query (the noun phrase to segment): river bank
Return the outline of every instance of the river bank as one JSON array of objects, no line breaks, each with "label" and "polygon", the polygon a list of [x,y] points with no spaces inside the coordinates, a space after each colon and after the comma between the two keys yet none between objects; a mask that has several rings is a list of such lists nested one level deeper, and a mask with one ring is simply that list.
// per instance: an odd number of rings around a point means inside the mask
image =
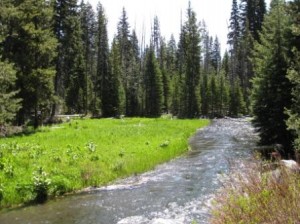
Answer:
[{"label": "river bank", "polygon": [[212,209],[212,215],[211,224],[253,223],[270,223],[274,224],[289,223],[291,224],[300,223],[300,183],[299,168],[287,166],[282,162],[286,161],[296,163],[292,160],[264,161],[259,157],[250,161],[235,161],[232,165],[232,172],[225,176],[222,181],[224,186],[215,197]]}]

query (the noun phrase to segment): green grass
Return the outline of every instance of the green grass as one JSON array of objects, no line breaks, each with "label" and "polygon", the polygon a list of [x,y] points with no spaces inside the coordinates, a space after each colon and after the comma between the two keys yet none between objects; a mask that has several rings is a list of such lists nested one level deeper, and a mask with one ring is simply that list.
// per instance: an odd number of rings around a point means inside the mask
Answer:
[{"label": "green grass", "polygon": [[152,169],[158,164],[165,162],[185,152],[188,148],[187,140],[196,130],[208,124],[209,120],[177,120],[163,119],[129,118],[127,119],[88,119],[74,120],[68,123],[50,127],[43,127],[33,134],[0,139],[0,208],[31,202],[41,202],[50,197],[60,195],[90,186],[99,186],[104,185],[116,179],[143,172]]}]

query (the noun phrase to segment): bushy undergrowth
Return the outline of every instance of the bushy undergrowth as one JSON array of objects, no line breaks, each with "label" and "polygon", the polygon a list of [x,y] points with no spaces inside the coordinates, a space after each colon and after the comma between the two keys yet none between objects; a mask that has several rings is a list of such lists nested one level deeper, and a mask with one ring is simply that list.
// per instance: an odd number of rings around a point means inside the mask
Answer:
[{"label": "bushy undergrowth", "polygon": [[169,160],[183,153],[188,148],[187,139],[196,129],[208,124],[209,120],[184,120],[134,118],[130,119],[85,119],[77,120],[51,127],[42,127],[36,132],[13,137],[0,139],[0,208],[8,207],[13,205],[32,202],[43,202],[48,198],[81,189],[88,186],[98,186],[106,184],[118,178],[140,173],[153,168],[158,164]]},{"label": "bushy undergrowth", "polygon": [[269,171],[262,171],[262,167],[257,165],[253,166],[247,168],[246,172],[243,172],[243,175],[233,175],[227,183],[225,187],[217,197],[215,201],[211,223],[214,224],[256,224],[260,223],[271,224],[293,224],[300,223],[300,178],[299,174],[290,171],[283,167],[279,167],[277,170]]}]

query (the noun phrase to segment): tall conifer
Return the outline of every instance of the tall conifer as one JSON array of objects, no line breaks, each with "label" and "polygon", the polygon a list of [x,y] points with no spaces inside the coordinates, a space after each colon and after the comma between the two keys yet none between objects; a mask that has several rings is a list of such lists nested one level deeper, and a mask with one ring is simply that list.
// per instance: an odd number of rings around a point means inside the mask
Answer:
[{"label": "tall conifer", "polygon": [[96,16],[92,7],[89,3],[86,3],[82,0],[80,7],[80,15],[82,34],[83,47],[84,51],[84,55],[86,83],[86,91],[85,114],[88,110],[93,111],[95,110],[95,98],[94,89],[96,81],[96,33],[97,27],[96,20]]},{"label": "tall conifer", "polygon": [[200,113],[200,72],[201,50],[200,43],[201,43],[199,27],[197,22],[196,13],[192,10],[190,2],[187,11],[187,20],[184,24],[182,34],[184,38],[184,64],[185,62],[183,73],[185,76],[184,80],[183,93],[183,101],[184,105],[183,110],[181,116],[190,118],[198,116]]},{"label": "tall conifer", "polygon": [[16,99],[17,92],[15,89],[16,73],[11,64],[10,64],[5,61],[3,63],[0,59],[0,106],[1,104],[0,111],[0,136],[4,134],[5,134],[5,126],[10,123],[14,120],[17,112],[20,108],[20,99]]},{"label": "tall conifer", "polygon": [[[85,71],[86,63],[85,64],[84,45],[82,38],[83,34],[81,20],[77,4],[77,0],[54,0],[54,30],[58,43],[56,63],[55,90],[56,94],[64,104],[59,107],[55,104],[53,108],[52,115],[58,112],[63,113],[65,112],[70,113],[85,113],[87,106],[87,79]],[[66,104],[66,107],[61,107]]]},{"label": "tall conifer", "polygon": [[162,94],[163,90],[162,83],[162,76],[157,60],[156,60],[153,46],[151,46],[148,50],[146,58],[145,71],[145,80],[146,84],[145,85],[146,91],[145,112],[146,116],[155,117],[157,117],[161,115],[162,109]]},{"label": "tall conifer", "polygon": [[300,0],[295,0],[289,3],[289,14],[291,18],[291,45],[292,49],[291,66],[288,72],[288,77],[294,85],[292,92],[293,100],[291,109],[288,111],[289,115],[288,123],[288,127],[296,133],[296,139],[294,143],[294,147],[297,153],[300,154]]},{"label": "tall conifer", "polygon": [[252,96],[253,100],[252,105],[254,117],[253,123],[259,132],[261,144],[282,144],[285,148],[286,157],[291,149],[292,134],[287,129],[286,121],[288,117],[285,112],[285,108],[291,108],[291,90],[292,86],[287,77],[288,61],[288,45],[287,34],[289,25],[289,21],[286,10],[286,3],[282,0],[272,0],[270,12],[266,17],[261,35],[260,43],[256,43],[255,48],[254,59],[253,57],[255,76],[253,86],[253,92]]},{"label": "tall conifer", "polygon": [[39,0],[23,0],[11,2],[10,14],[5,23],[8,27],[9,33],[4,37],[3,48],[4,46],[3,54],[4,58],[14,63],[17,69],[17,88],[20,90],[18,95],[22,100],[22,108],[19,112],[17,117],[20,124],[24,124],[27,119],[33,117],[33,126],[37,127],[49,113],[51,103],[53,99],[53,79],[55,71],[52,66],[52,62],[55,55],[56,46],[57,42],[52,32],[52,21],[53,11],[49,1]]},{"label": "tall conifer", "polygon": [[17,78],[15,69],[14,69],[12,64],[7,61],[2,61],[3,49],[3,44],[5,39],[10,35],[8,31],[9,25],[7,22],[12,9],[11,1],[3,1],[0,5],[0,106],[0,136],[6,134],[6,125],[14,121],[16,114],[20,108],[20,99],[16,99],[17,92],[15,88],[15,83]]},{"label": "tall conifer", "polygon": [[109,50],[107,28],[107,21],[105,15],[103,6],[100,3],[98,6],[98,25],[97,48],[97,56],[98,54],[97,63],[97,77],[98,81],[97,90],[99,92],[99,96],[101,100],[102,115],[105,117],[110,117],[118,115],[119,109],[119,105],[118,82],[118,70],[112,71],[111,65],[111,61],[109,57]]}]

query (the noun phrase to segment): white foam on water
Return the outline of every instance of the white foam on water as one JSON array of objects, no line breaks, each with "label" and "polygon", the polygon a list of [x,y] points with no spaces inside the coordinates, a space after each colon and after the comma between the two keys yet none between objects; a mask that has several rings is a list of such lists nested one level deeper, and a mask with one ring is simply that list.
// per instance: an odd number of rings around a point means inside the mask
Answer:
[{"label": "white foam on water", "polygon": [[133,176],[116,182],[115,184],[102,187],[98,188],[94,188],[94,190],[103,190],[107,191],[122,190],[129,190],[138,188],[153,179],[153,177],[150,177],[152,176],[148,174],[148,176],[144,174],[144,175]]},{"label": "white foam on water", "polygon": [[167,164],[162,164],[157,166],[155,170],[147,172],[143,174],[138,175],[129,177],[125,179],[121,179],[121,180],[115,182],[114,184],[98,188],[87,188],[86,191],[94,190],[99,191],[103,191],[102,190],[106,191],[123,190],[129,190],[138,188],[146,184],[151,181],[152,182],[156,182],[164,180],[167,176],[172,176],[175,178],[177,177],[173,175],[174,170],[176,167],[174,168],[171,163]]},{"label": "white foam on water", "polygon": [[130,216],[132,217],[127,217],[119,221],[117,224],[145,224],[149,223],[149,219],[146,218],[142,216]]},{"label": "white foam on water", "polygon": [[198,223],[206,223],[209,216],[209,212],[211,208],[214,195],[209,195],[202,198],[195,199],[182,205],[178,205],[176,202],[172,202],[167,205],[163,211],[159,211],[153,212],[147,215],[139,216],[135,216],[127,217],[119,221],[117,224],[176,224],[189,224],[195,221]]},{"label": "white foam on water", "polygon": [[183,220],[167,219],[160,218],[152,220],[149,224],[181,224],[185,221]]}]

